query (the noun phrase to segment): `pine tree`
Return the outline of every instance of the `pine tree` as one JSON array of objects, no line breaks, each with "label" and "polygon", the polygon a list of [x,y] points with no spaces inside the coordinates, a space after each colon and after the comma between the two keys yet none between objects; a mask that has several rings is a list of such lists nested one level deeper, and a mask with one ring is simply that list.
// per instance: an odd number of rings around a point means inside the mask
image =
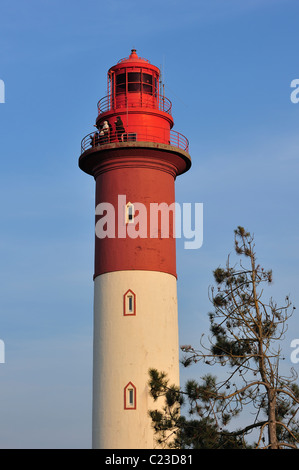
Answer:
[{"label": "pine tree", "polygon": [[[299,440],[299,423],[298,418],[299,388],[296,382],[298,376],[292,368],[288,378],[280,374],[280,362],[283,358],[280,345],[287,327],[287,322],[295,309],[287,296],[283,306],[278,306],[271,298],[267,303],[263,299],[263,285],[272,284],[272,270],[266,270],[258,264],[255,251],[254,237],[242,227],[235,229],[235,253],[241,257],[240,263],[231,265],[229,256],[225,268],[218,267],[213,273],[216,285],[210,289],[209,297],[214,309],[209,315],[211,337],[208,345],[204,345],[202,340],[200,349],[195,349],[191,346],[182,346],[185,356],[182,362],[186,367],[201,361],[210,366],[220,365],[229,370],[224,379],[218,380],[214,375],[206,374],[201,381],[189,380],[183,390],[169,386],[166,375],[155,370],[150,370],[150,383],[151,394],[155,399],[162,395],[166,398],[163,413],[155,410],[150,413],[159,442],[171,447],[194,448],[249,448],[245,438],[254,428],[258,433],[253,448],[268,448],[272,449],[297,448]],[[250,407],[252,421],[232,432],[227,429],[228,424]],[[186,401],[189,405],[189,419],[181,415],[180,408]]]}]

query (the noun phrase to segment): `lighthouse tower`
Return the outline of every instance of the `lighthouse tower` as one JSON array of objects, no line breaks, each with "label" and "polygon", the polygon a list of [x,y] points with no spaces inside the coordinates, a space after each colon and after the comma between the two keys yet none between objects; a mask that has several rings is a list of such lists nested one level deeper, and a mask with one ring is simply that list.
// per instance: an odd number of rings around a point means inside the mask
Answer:
[{"label": "lighthouse tower", "polygon": [[175,179],[191,167],[187,138],[172,129],[174,123],[171,112],[171,102],[161,93],[160,70],[145,59],[139,57],[133,48],[129,57],[121,60],[108,70],[107,95],[98,102],[98,112],[95,131],[82,139],[79,167],[86,173],[93,176],[96,184],[94,294],[93,404],[93,448],[116,449],[152,449],[156,447],[154,433],[148,411],[157,407],[148,393],[149,369],[154,368],[167,373],[171,384],[179,384],[179,357],[178,334],[176,249],[174,230]]}]

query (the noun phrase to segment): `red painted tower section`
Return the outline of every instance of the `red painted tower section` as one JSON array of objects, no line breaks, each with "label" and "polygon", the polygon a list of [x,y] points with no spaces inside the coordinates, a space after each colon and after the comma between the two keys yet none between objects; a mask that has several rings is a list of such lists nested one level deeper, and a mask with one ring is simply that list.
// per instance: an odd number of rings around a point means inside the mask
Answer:
[{"label": "red painted tower section", "polygon": [[[170,285],[176,278],[176,243],[173,234],[174,218],[169,210],[168,234],[163,233],[162,218],[155,227],[151,217],[153,204],[169,207],[175,202],[175,178],[190,169],[191,164],[188,141],[183,135],[173,130],[172,106],[170,101],[160,92],[160,70],[138,55],[133,48],[129,57],[121,60],[108,71],[107,95],[98,102],[97,130],[84,137],[81,144],[80,169],[94,177],[96,184],[96,224],[94,277],[95,281],[94,382],[94,447],[115,447],[109,436],[110,429],[113,436],[111,420],[106,421],[107,405],[102,397],[106,393],[113,394],[116,383],[124,384],[121,394],[116,390],[115,401],[122,400],[130,383],[135,394],[140,394],[142,389],[145,397],[148,370],[158,358],[150,353],[158,348],[150,337],[156,334],[143,325],[151,319],[142,318],[142,304],[145,311],[151,297],[155,296],[154,286],[159,284],[158,276],[169,278]],[[118,319],[117,313],[124,301],[123,295],[118,305],[116,289],[123,284],[124,297],[131,288],[138,305],[137,315],[123,315],[119,325],[112,324],[111,317]],[[122,412],[126,415],[115,415],[115,429],[127,419],[133,420],[128,425],[136,427],[142,418],[133,418],[140,412],[144,416],[147,401],[140,400],[128,412],[127,400]],[[119,438],[117,446],[125,448],[152,447],[147,436],[142,443],[128,443],[125,431],[124,436]],[[127,342],[134,340],[135,355],[143,348],[148,361],[138,363],[138,359],[127,354]],[[119,327],[122,321],[130,322],[134,316],[135,323],[130,324],[130,339],[125,337],[121,345],[121,334],[114,331],[126,327],[127,323]],[[154,327],[161,330],[160,343],[170,331],[166,331],[167,318]],[[174,327],[173,353],[178,360],[175,326],[175,305],[172,323]],[[114,364],[107,352],[112,345],[115,353],[116,343],[119,352]],[[161,293],[161,311],[158,322],[168,310],[165,306],[165,294]],[[119,375],[112,377],[114,366],[119,368]],[[142,334],[143,329],[147,330],[146,339],[138,339]],[[144,280],[139,292],[137,285],[144,274]],[[117,405],[112,403],[110,413],[112,417]],[[107,217],[109,208],[113,208],[113,217]],[[167,369],[168,365],[161,360],[161,368]],[[150,431],[150,423],[146,423],[147,435]],[[108,210],[98,210],[107,204]],[[138,369],[138,378],[132,378]],[[97,227],[101,227],[101,235],[97,231]],[[170,304],[175,294],[171,294]],[[124,357],[122,366],[120,357]],[[123,373],[123,379],[118,378]]]},{"label": "red painted tower section", "polygon": [[[108,272],[127,269],[141,269],[167,272],[176,276],[175,238],[152,238],[150,231],[150,203],[164,203],[169,205],[175,202],[174,179],[189,169],[191,164],[188,141],[182,134],[172,131],[173,121],[171,114],[171,102],[159,93],[160,74],[158,68],[150,64],[147,60],[139,58],[134,48],[129,58],[122,60],[108,71],[108,95],[98,102],[97,132],[89,134],[82,141],[82,154],[79,160],[79,165],[82,170],[94,176],[96,183],[96,206],[102,202],[111,203],[115,209],[117,222],[122,220],[123,214],[119,214],[118,195],[126,195],[126,202],[138,202],[144,204],[147,209],[147,233],[145,238],[122,238],[118,232],[119,224],[117,224],[115,238],[95,239],[95,276]],[[120,116],[124,128],[119,131],[116,123]],[[107,132],[101,130],[105,121],[109,123]],[[169,234],[173,234],[172,219]]]}]

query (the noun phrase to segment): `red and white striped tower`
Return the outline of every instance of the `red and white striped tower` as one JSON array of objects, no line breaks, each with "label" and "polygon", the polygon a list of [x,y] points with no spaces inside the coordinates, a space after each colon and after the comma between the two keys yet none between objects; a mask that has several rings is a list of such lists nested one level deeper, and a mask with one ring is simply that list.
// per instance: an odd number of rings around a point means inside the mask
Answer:
[{"label": "red and white striped tower", "polygon": [[[97,131],[83,138],[79,167],[85,172],[95,177],[96,186],[96,223],[94,289],[94,347],[93,370],[93,448],[156,448],[155,439],[148,411],[157,407],[149,395],[148,381],[150,368],[156,368],[167,373],[171,383],[179,384],[179,357],[178,334],[176,257],[176,241],[173,235],[174,219],[170,210],[157,219],[153,215],[160,214],[159,209],[171,208],[175,200],[175,178],[189,169],[191,165],[187,138],[172,130],[171,102],[160,93],[160,70],[138,55],[133,48],[129,57],[121,60],[108,70],[108,93],[98,104]],[[165,232],[165,214],[169,216]]]}]

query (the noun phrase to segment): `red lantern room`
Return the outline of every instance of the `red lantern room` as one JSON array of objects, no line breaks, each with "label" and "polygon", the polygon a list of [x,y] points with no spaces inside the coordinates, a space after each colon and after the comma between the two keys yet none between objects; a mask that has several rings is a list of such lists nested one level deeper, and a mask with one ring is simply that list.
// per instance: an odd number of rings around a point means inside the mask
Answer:
[{"label": "red lantern room", "polygon": [[132,49],[130,56],[121,60],[108,71],[107,95],[98,101],[98,115],[96,121],[97,133],[87,135],[82,142],[82,151],[86,150],[91,146],[95,146],[106,143],[143,141],[148,142],[155,142],[174,146],[188,152],[188,140],[181,134],[172,130],[173,120],[171,113],[172,104],[161,91],[160,70],[146,59],[138,57],[135,49]]},{"label": "red lantern room", "polygon": [[[107,121],[110,129],[111,135],[110,140],[133,141],[152,141],[170,144],[170,130],[173,125],[173,120],[171,116],[171,102],[161,95],[159,87],[160,72],[158,68],[150,64],[148,60],[138,57],[135,49],[132,49],[131,54],[128,58],[121,60],[108,71],[108,92],[107,96],[101,99],[98,104],[98,111],[97,126],[100,130],[105,121]],[[119,132],[122,124],[124,132]]]}]

